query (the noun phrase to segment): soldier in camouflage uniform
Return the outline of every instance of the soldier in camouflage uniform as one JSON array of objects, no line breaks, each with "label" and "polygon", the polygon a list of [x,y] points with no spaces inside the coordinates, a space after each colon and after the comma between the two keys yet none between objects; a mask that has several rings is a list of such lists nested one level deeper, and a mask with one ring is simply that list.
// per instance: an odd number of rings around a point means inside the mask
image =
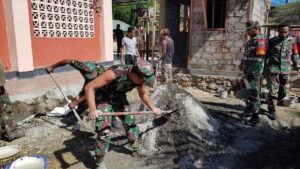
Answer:
[{"label": "soldier in camouflage uniform", "polygon": [[246,43],[244,56],[241,62],[240,66],[240,70],[242,70],[244,74],[244,78],[243,79],[247,89],[248,93],[247,98],[245,98],[246,104],[246,109],[242,115],[242,119],[245,120],[245,124],[250,125],[254,125],[258,122],[259,118],[258,114],[260,110],[261,103],[260,98],[261,87],[260,83],[262,75],[264,68],[265,52],[258,53],[259,48],[264,46],[265,40],[264,36],[260,34],[260,29],[258,21],[248,21],[246,24],[247,33],[250,37],[250,40]]},{"label": "soldier in camouflage uniform", "polygon": [[276,119],[276,114],[275,116],[277,100],[279,105],[283,103],[288,93],[290,85],[289,84],[290,79],[291,67],[292,66],[299,72],[300,65],[297,44],[294,38],[289,36],[289,25],[285,23],[281,23],[278,27],[278,36],[271,38],[268,43],[267,58],[266,67],[268,84],[267,85],[269,91],[268,100],[268,109],[269,117],[274,120]]},{"label": "soldier in camouflage uniform", "polygon": [[[71,108],[75,108],[78,104],[78,106],[77,110],[81,117],[83,116],[83,112],[85,112],[88,107],[85,101],[84,88],[86,85],[88,83],[100,75],[105,71],[105,68],[101,65],[99,65],[93,62],[82,62],[75,60],[69,60],[65,59],[67,60],[62,60],[50,66],[46,69],[48,73],[52,73],[55,68],[67,65],[69,65],[74,68],[80,72],[84,79],[84,84],[82,89],[79,94],[79,99],[76,100],[69,104],[70,109]],[[74,130],[78,130],[79,129],[79,125],[78,123],[74,126]]]},{"label": "soldier in camouflage uniform", "polygon": [[17,125],[14,121],[12,117],[13,113],[13,108],[11,107],[11,103],[7,93],[5,90],[4,86],[5,80],[3,65],[1,59],[0,61],[0,138],[2,137],[7,140],[10,141],[24,136],[25,134],[24,132],[16,130]]},{"label": "soldier in camouflage uniform", "polygon": [[[96,130],[97,134],[96,145],[96,165],[101,169],[106,168],[103,162],[103,158],[108,149],[111,140],[110,133],[111,117],[105,116],[96,117],[97,111],[107,112],[130,111],[129,104],[126,97],[126,93],[137,87],[138,92],[140,97],[151,110],[155,112],[156,115],[160,115],[161,111],[154,106],[144,87],[145,84],[153,85],[155,78],[153,73],[153,69],[151,64],[144,60],[140,60],[134,65],[116,65],[111,67],[100,76],[86,86],[85,90],[90,112],[88,116],[91,119],[96,119]],[[126,115],[124,116],[120,116],[124,126],[129,140],[132,145],[133,153],[133,157],[136,157],[140,155],[140,149],[138,141],[139,135],[134,119],[132,115]],[[94,90],[97,90],[95,95]],[[96,96],[96,102],[94,101]]]}]

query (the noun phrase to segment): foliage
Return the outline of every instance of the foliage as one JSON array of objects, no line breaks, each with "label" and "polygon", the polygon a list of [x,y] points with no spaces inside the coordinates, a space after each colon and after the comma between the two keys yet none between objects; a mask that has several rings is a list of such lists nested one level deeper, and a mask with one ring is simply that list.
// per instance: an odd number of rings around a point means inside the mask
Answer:
[{"label": "foliage", "polygon": [[300,24],[300,2],[296,2],[294,3],[290,3],[286,5],[276,7],[271,9],[269,17],[269,23],[273,24],[277,24],[283,22],[283,21],[287,22],[291,24]]},{"label": "foliage", "polygon": [[147,2],[141,3],[121,3],[113,4],[113,19],[120,20],[130,25],[132,25],[136,16],[136,12],[135,12],[137,8],[148,8],[153,6],[152,4],[152,0],[148,0]]}]

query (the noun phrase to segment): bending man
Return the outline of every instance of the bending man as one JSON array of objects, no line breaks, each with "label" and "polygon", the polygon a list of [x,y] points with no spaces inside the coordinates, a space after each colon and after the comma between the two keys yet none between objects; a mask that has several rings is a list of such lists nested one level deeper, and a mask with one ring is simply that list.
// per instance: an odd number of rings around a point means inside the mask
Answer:
[{"label": "bending man", "polygon": [[[154,111],[156,115],[161,115],[161,110],[155,107],[145,88],[145,84],[153,85],[155,79],[152,66],[151,64],[144,60],[140,60],[134,65],[116,65],[111,67],[105,72],[90,83],[86,85],[85,89],[86,97],[90,112],[88,115],[90,119],[96,119],[96,131],[97,135],[96,144],[96,165],[101,169],[105,168],[103,161],[104,156],[108,149],[111,139],[110,135],[111,117],[105,116],[97,117],[97,111],[99,110],[103,112],[126,111],[130,111],[129,104],[126,97],[126,93],[137,87],[138,92],[140,97],[150,110]],[[140,149],[138,140],[139,134],[132,114],[119,117],[123,122],[128,138],[132,146],[133,151],[132,156],[137,158],[139,155]]]}]

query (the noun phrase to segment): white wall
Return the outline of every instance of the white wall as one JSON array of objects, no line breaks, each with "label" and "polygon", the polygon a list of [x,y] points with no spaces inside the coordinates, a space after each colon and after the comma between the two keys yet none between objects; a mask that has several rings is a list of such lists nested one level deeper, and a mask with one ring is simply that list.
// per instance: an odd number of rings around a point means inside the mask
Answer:
[{"label": "white wall", "polygon": [[99,0],[101,7],[100,24],[101,34],[100,32],[101,39],[100,37],[101,42],[100,43],[101,47],[100,48],[101,54],[105,59],[107,61],[113,61],[113,29],[112,24],[113,26],[112,13],[112,1],[108,0]]},{"label": "white wall", "polygon": [[12,70],[22,72],[32,71],[34,69],[33,67],[32,46],[31,41],[30,26],[29,17],[28,4],[28,0],[4,0],[5,15],[6,17],[8,35],[9,47],[9,53],[11,60],[12,66]]}]

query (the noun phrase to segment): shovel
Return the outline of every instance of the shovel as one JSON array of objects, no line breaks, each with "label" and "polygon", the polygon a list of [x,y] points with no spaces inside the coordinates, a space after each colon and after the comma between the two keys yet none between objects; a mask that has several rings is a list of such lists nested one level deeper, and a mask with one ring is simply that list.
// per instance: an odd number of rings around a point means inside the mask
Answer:
[{"label": "shovel", "polygon": [[[84,123],[83,122],[77,112],[74,108],[70,109],[72,110],[80,125],[84,127],[85,129],[91,132],[94,132],[94,129],[93,128],[89,126]],[[60,86],[50,71],[49,73],[50,75],[53,80],[63,96],[68,103],[72,103],[71,102],[66,96],[62,90]]]},{"label": "shovel", "polygon": [[156,65],[155,78],[157,80],[158,73],[159,67],[159,60]]},{"label": "shovel", "polygon": [[34,111],[32,114],[32,115],[29,116],[23,120],[17,123],[19,126],[25,123],[30,121],[38,115],[38,113]]},{"label": "shovel", "polygon": [[[154,114],[154,112],[152,111],[142,111],[126,112],[114,112],[110,113],[104,112],[105,113],[98,111],[98,115],[96,116],[114,116],[129,115],[137,115],[150,114]],[[162,111],[162,114],[169,114],[174,112],[178,109],[176,109],[172,110]]]}]

